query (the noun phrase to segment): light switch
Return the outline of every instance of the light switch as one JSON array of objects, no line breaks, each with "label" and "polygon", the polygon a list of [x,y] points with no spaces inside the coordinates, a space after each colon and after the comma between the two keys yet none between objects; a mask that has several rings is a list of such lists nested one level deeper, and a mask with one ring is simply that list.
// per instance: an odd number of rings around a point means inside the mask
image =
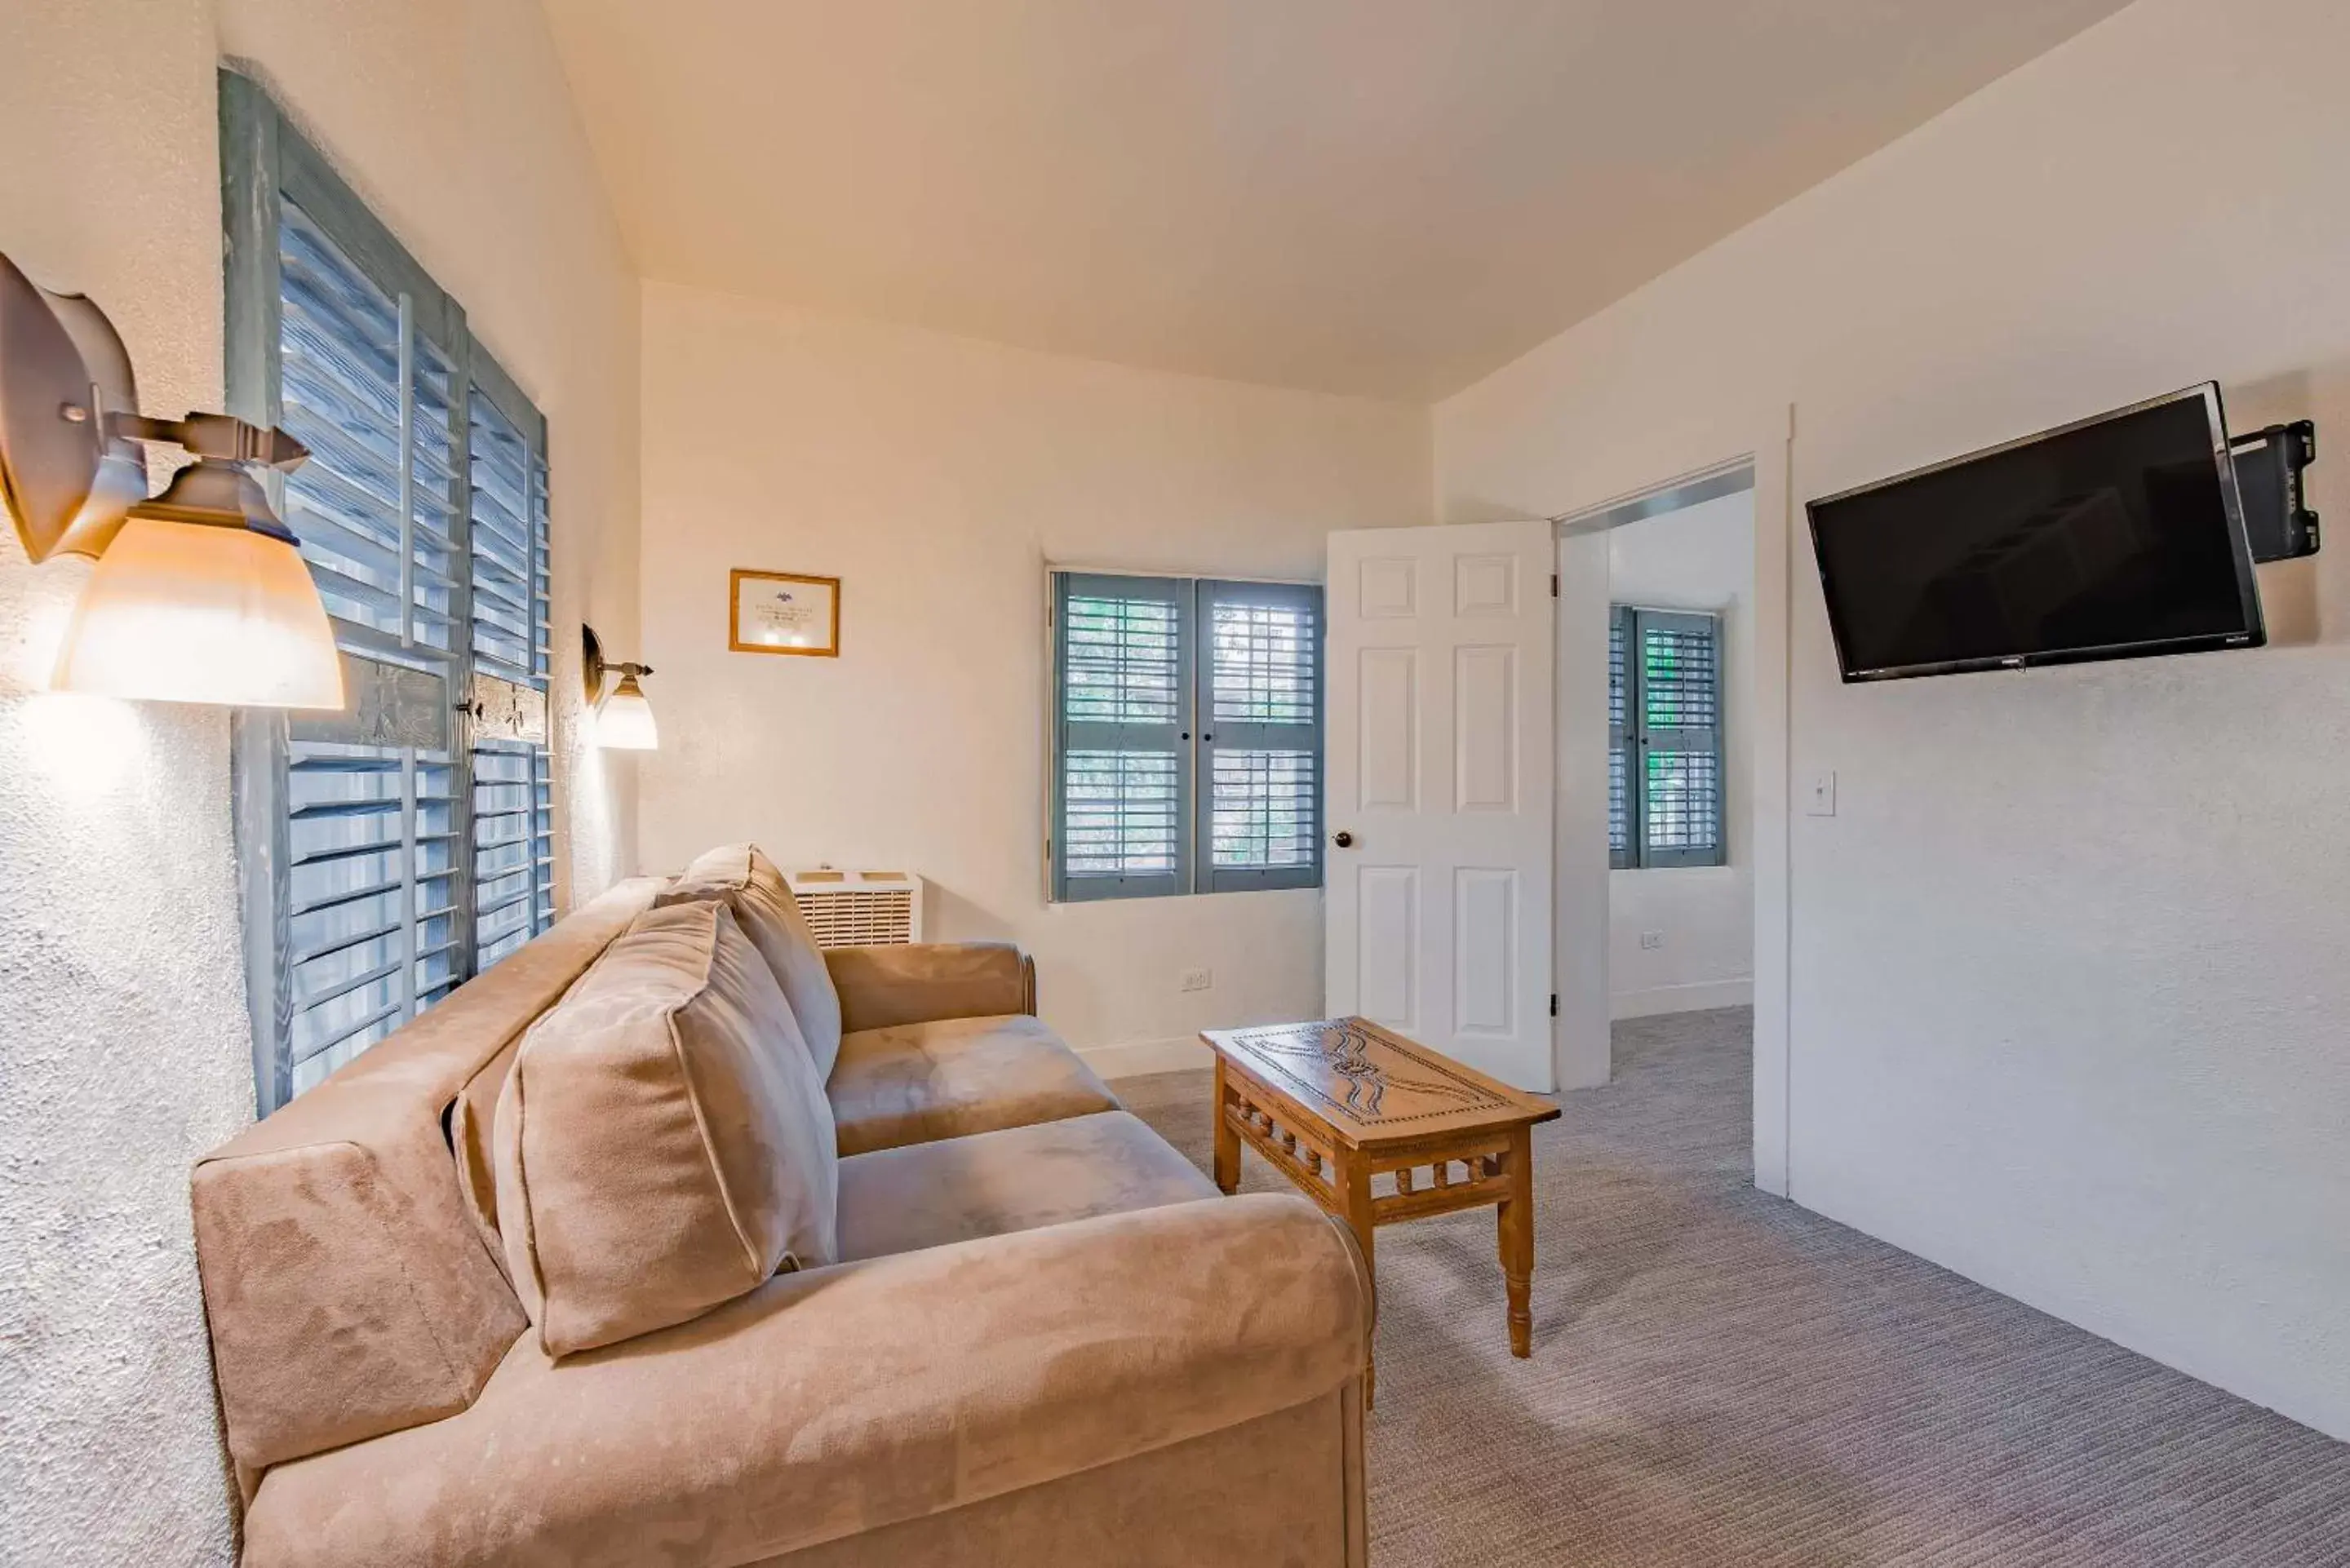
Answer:
[{"label": "light switch", "polygon": [[1836,774],[1832,770],[1816,772],[1811,776],[1805,808],[1807,815],[1830,818],[1836,815]]}]

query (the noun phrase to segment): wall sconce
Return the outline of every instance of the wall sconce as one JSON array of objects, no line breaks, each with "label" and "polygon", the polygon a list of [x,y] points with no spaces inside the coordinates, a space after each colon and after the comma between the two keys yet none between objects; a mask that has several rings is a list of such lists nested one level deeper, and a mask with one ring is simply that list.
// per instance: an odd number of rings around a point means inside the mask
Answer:
[{"label": "wall sconce", "polygon": [[[651,666],[636,663],[607,663],[598,634],[583,624],[583,684],[588,706],[595,714],[595,741],[600,748],[647,751],[658,748],[658,730],[652,710],[638,680],[653,673]],[[607,673],[617,673],[619,680],[608,697],[603,690]]]},{"label": "wall sconce", "polygon": [[[53,683],[57,690],[147,700],[339,710],[345,705],[339,657],[323,603],[292,535],[274,513],[251,465],[291,471],[309,455],[293,437],[215,413],[167,422],[140,416],[129,354],[107,317],[85,296],[51,295],[0,254],[0,489],[30,560],[77,553],[98,560],[75,612]],[[143,441],[176,443],[198,458],[150,500]]]}]

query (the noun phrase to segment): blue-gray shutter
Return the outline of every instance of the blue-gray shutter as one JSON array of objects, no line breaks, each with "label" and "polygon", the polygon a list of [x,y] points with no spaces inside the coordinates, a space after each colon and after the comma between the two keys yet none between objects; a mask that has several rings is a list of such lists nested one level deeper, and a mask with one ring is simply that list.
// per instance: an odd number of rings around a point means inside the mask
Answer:
[{"label": "blue-gray shutter", "polygon": [[[470,408],[471,651],[473,670],[546,695],[550,671],[547,475],[545,420],[493,360],[476,348]],[[475,973],[500,961],[552,923],[553,909],[552,756],[545,741],[483,738],[472,743]]]},{"label": "blue-gray shutter", "polygon": [[1053,894],[1058,900],[1173,895],[1191,889],[1190,743],[1192,698],[1189,628],[1194,596],[1189,580],[1058,573],[1053,576],[1054,613],[1053,747]]},{"label": "blue-gray shutter", "polygon": [[1630,648],[1633,637],[1633,612],[1628,607],[1615,606],[1610,612],[1608,713],[1608,823],[1610,864],[1613,868],[1627,868],[1638,865],[1636,825],[1638,796],[1630,787],[1632,753],[1636,750],[1631,697]]},{"label": "blue-gray shutter", "polygon": [[[285,514],[319,586],[355,680],[353,716],[289,715],[286,741],[286,1094],[299,1094],[449,992],[465,977],[460,773],[448,732],[463,597],[459,474],[464,434],[458,415],[463,340],[435,341],[426,325],[449,332],[454,316],[439,296],[381,286],[310,210],[336,213],[344,198],[296,179],[281,195],[278,254],[280,422],[313,453],[284,483]],[[403,727],[425,729],[427,743],[367,743],[359,726],[368,694],[385,692],[418,707]]]},{"label": "blue-gray shutter", "polygon": [[1198,799],[1200,803],[1198,891],[1318,887],[1321,877],[1323,674],[1322,590],[1317,586],[1201,580],[1196,587],[1199,691]]},{"label": "blue-gray shutter", "polygon": [[1651,868],[1726,864],[1725,801],[1720,618],[1709,614],[1642,608],[1633,612],[1633,693],[1637,722],[1637,759],[1639,864]]}]

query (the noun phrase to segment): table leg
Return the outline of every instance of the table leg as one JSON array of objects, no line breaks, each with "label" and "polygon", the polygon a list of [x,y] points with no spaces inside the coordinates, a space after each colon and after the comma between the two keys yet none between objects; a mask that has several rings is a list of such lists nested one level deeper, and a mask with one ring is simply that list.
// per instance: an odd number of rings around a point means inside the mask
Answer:
[{"label": "table leg", "polygon": [[[1374,1237],[1375,1224],[1368,1158],[1359,1154],[1341,1149],[1337,1156],[1334,1187],[1343,1203],[1347,1224],[1357,1241],[1372,1292],[1372,1322],[1377,1324],[1377,1282]],[[1366,1410],[1373,1407],[1375,1391],[1375,1363],[1367,1346],[1362,1386]]]},{"label": "table leg", "polygon": [[1228,1196],[1237,1190],[1241,1176],[1242,1148],[1240,1134],[1231,1118],[1225,1061],[1218,1053],[1214,1064],[1214,1180],[1220,1189]]},{"label": "table leg", "polygon": [[1523,1358],[1531,1356],[1531,1283],[1534,1251],[1530,1130],[1522,1128],[1513,1134],[1509,1150],[1510,1194],[1497,1205],[1498,1248],[1506,1284],[1508,1325],[1513,1355]]}]

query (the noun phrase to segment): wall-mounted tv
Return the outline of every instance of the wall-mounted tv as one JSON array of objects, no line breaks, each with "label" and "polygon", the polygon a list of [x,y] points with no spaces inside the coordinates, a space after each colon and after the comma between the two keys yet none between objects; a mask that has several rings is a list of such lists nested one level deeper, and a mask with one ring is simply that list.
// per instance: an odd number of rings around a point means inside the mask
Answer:
[{"label": "wall-mounted tv", "polygon": [[2210,383],[1810,503],[1807,511],[1843,679],[1856,681],[2253,646],[2266,640],[2253,566],[2218,387]]}]

